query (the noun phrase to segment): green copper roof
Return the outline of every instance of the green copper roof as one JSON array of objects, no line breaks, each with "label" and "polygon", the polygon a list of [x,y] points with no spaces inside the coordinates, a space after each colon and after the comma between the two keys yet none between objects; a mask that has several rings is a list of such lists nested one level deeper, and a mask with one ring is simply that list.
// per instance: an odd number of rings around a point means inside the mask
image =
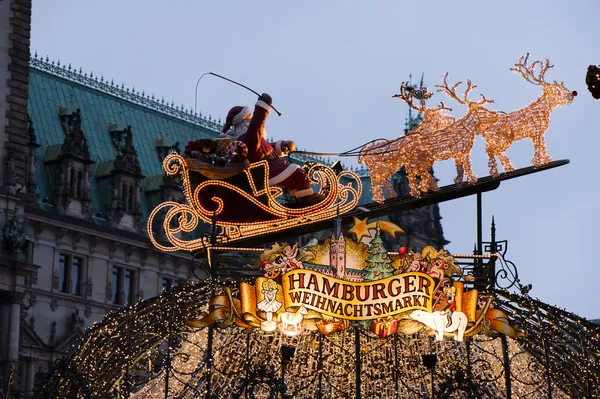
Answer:
[{"label": "green copper roof", "polygon": [[[82,127],[87,139],[92,160],[96,162],[92,167],[92,176],[96,176],[96,169],[109,164],[116,156],[109,131],[132,125],[133,141],[139,157],[143,175],[147,177],[164,174],[156,148],[157,138],[164,145],[171,145],[179,141],[181,150],[190,140],[207,137],[214,137],[220,129],[220,124],[210,120],[159,102],[141,94],[119,88],[68,69],[39,59],[32,59],[30,73],[29,113],[34,122],[37,139],[42,146],[38,151],[37,171],[38,181],[38,189],[42,198],[49,195],[49,185],[53,183],[45,176],[43,159],[48,157],[52,151],[59,148],[51,147],[63,143],[64,135],[60,122],[59,113],[70,113],[79,107],[81,111]],[[92,205],[94,213],[102,211],[94,179],[92,179]],[[146,208],[144,199],[142,194],[142,208]],[[141,209],[146,217],[148,209]]]},{"label": "green copper roof", "polygon": [[[109,83],[103,79],[74,70],[69,67],[33,57],[30,62],[29,113],[34,123],[37,140],[42,146],[38,151],[37,166],[37,180],[40,197],[50,196],[50,187],[55,184],[52,176],[44,171],[44,158],[55,157],[58,145],[63,143],[64,135],[59,118],[60,114],[71,113],[77,109],[81,110],[82,129],[88,141],[91,158],[96,163],[92,165],[92,207],[94,213],[106,211],[102,207],[94,177],[103,168],[110,168],[110,161],[115,159],[116,154],[109,131],[123,129],[131,124],[133,135],[133,142],[138,154],[142,172],[147,181],[141,185],[145,188],[156,188],[163,173],[156,145],[170,146],[178,142],[181,151],[191,139],[215,137],[221,129],[220,122],[157,100],[152,96]],[[365,188],[361,202],[370,202],[370,179],[363,178]],[[149,213],[145,195],[141,195],[142,212],[145,219]],[[297,162],[306,160],[298,158]]]}]

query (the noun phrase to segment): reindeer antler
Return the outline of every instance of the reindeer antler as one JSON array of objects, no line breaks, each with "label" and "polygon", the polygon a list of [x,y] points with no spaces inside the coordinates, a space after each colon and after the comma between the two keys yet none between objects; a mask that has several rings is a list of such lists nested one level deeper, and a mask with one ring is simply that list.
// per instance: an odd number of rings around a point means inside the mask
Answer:
[{"label": "reindeer antler", "polygon": [[481,93],[482,100],[477,102],[471,101],[468,100],[468,96],[473,89],[478,88],[469,80],[467,80],[467,86],[462,99],[459,96],[456,92],[457,87],[463,82],[459,81],[450,88],[448,86],[447,78],[449,73],[446,73],[443,80],[443,85],[435,85],[438,87],[438,91],[443,91],[447,95],[461,104],[466,105],[470,103],[481,104],[493,103],[495,100],[489,100]]},{"label": "reindeer antler", "polygon": [[495,102],[495,100],[493,99],[490,100],[486,98],[483,94],[480,93],[482,100],[475,103],[480,104],[482,105],[485,104],[490,104]]},{"label": "reindeer antler", "polygon": [[[550,65],[550,61],[546,59],[544,64],[543,62],[538,60],[533,62],[531,65],[527,66],[527,61],[529,57],[529,53],[527,53],[526,56],[522,56],[519,61],[515,66],[510,69],[522,75],[525,80],[532,84],[542,86],[549,83],[545,81],[545,73],[550,69],[554,67],[553,65]],[[538,65],[540,66],[540,70],[537,76],[535,74],[535,70]]]},{"label": "reindeer antler", "polygon": [[[424,99],[426,95],[426,88],[421,101],[421,106],[417,107],[413,102],[414,96],[418,91],[409,86],[407,82],[402,82],[400,88],[400,93],[396,94],[391,97],[395,98],[399,98],[403,100],[412,108],[420,112],[423,112],[424,104]],[[427,97],[428,99],[432,94]]]},{"label": "reindeer antler", "polygon": [[[444,76],[442,85],[436,85],[436,88],[437,86],[439,92],[443,92],[448,96],[461,104],[467,105],[466,98],[466,94],[465,96],[465,100],[463,100],[456,94],[456,90],[458,86],[462,84],[462,81],[460,81],[455,84],[450,88],[448,86],[448,74],[447,72]],[[470,84],[470,81],[468,81],[468,84]]]},{"label": "reindeer antler", "polygon": [[431,108],[428,110],[435,111],[439,111],[443,110],[452,111],[452,108],[446,107],[444,103],[440,101],[439,106]]}]

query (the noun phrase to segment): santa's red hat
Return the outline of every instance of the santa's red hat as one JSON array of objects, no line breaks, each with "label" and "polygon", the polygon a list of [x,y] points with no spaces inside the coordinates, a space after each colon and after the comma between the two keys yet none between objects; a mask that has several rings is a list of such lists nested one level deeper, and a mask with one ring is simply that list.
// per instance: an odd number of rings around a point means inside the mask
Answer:
[{"label": "santa's red hat", "polygon": [[231,127],[236,125],[243,121],[243,120],[251,117],[250,109],[246,106],[235,106],[230,109],[227,115],[224,126],[222,132],[227,133]]}]

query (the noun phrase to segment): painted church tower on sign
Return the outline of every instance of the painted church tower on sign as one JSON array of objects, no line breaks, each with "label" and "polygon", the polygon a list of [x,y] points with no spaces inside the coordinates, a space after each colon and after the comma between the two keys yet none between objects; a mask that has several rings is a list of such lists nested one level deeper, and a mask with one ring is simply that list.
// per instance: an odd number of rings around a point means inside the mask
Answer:
[{"label": "painted church tower on sign", "polygon": [[332,234],[330,244],[330,265],[334,272],[335,277],[339,279],[344,279],[346,274],[346,259],[345,238],[341,231],[340,231],[336,239],[336,233],[335,230]]}]

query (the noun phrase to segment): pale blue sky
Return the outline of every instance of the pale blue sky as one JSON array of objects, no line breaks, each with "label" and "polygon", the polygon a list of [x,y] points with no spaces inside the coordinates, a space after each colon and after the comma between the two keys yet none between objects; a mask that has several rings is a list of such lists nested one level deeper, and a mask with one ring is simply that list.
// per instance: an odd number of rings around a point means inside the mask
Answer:
[{"label": "pale blue sky", "polygon": [[[550,80],[563,81],[568,88],[580,92],[572,104],[554,111],[546,137],[548,150],[553,159],[572,159],[568,166],[503,183],[498,190],[484,195],[484,221],[495,215],[499,239],[509,239],[508,258],[517,264],[523,283],[533,283],[532,295],[589,318],[600,318],[598,306],[600,269],[594,250],[600,242],[597,230],[600,220],[595,157],[600,146],[599,103],[594,101],[584,85],[587,65],[600,63],[600,50],[596,26],[600,3],[596,1],[402,1],[208,1],[107,0],[103,1],[33,0],[31,50],[124,84],[190,108],[194,106],[194,88],[200,74],[210,71],[233,78],[261,92],[269,92],[283,116],[271,115],[266,128],[271,136],[296,140],[300,147],[316,151],[341,152],[378,137],[394,138],[402,133],[408,106],[390,96],[397,92],[400,82],[424,72],[427,85],[431,88],[449,71],[450,81],[471,79],[487,97],[497,99],[492,108],[511,111],[527,105],[541,94],[539,90],[508,69],[528,51],[533,59],[548,57],[556,67],[545,75]],[[451,242],[448,249],[456,253],[469,253],[476,239],[475,196],[440,205],[445,235]],[[255,95],[208,75],[199,83],[198,108],[205,114],[223,118],[232,105],[253,104]],[[516,144],[507,152],[516,167],[529,166],[533,150],[530,140]],[[483,141],[478,137],[472,155],[474,171],[480,177],[488,174]],[[435,167],[441,185],[450,184],[456,171],[449,161]],[[459,118],[465,110],[438,93],[432,100],[445,101]]]}]

